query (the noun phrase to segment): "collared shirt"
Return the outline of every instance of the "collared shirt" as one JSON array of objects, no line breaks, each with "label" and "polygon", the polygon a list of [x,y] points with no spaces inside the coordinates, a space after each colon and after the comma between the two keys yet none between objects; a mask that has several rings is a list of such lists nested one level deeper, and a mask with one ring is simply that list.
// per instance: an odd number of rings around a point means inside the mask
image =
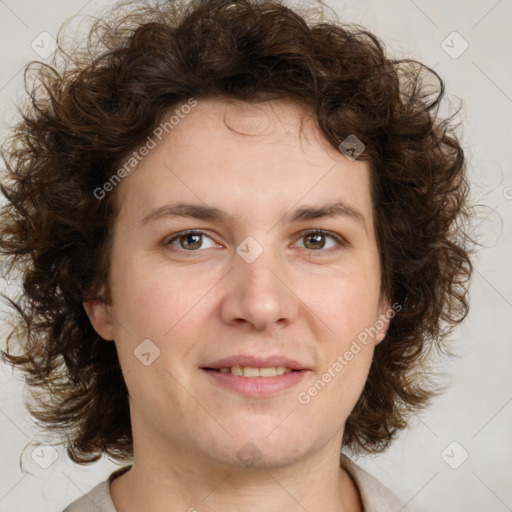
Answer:
[{"label": "collared shirt", "polygon": [[[353,479],[361,496],[364,512],[399,512],[404,508],[404,504],[388,489],[376,479],[367,472],[344,455],[342,455],[342,465],[347,471]],[[63,512],[118,512],[113,504],[110,493],[110,484],[116,477],[120,476],[131,468],[131,466],[126,466],[115,471],[103,482],[99,484],[86,494],[70,504]]]}]

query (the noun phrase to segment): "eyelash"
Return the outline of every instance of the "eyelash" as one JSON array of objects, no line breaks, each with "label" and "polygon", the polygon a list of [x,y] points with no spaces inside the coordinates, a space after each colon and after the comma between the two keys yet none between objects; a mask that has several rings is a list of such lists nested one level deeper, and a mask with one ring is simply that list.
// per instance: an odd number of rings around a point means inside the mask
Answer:
[{"label": "eyelash", "polygon": [[[329,231],[318,229],[312,229],[301,232],[300,235],[299,240],[308,236],[321,235],[334,239],[339,246],[335,248],[333,247],[325,250],[319,249],[318,250],[303,248],[316,256],[321,256],[322,254],[317,253],[329,253],[333,250],[348,246],[348,242],[340,235]],[[188,230],[177,233],[165,241],[165,246],[170,246],[175,241],[188,235],[200,235],[205,236],[211,239],[206,233],[200,230]],[[201,249],[193,250],[189,250],[180,248],[178,249],[173,249],[181,252],[194,253],[201,252]]]}]

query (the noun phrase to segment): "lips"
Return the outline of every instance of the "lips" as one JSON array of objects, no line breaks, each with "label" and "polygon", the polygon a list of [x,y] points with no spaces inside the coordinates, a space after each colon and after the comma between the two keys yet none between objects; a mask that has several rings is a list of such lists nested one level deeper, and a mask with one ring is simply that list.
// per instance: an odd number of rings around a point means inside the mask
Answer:
[{"label": "lips", "polygon": [[261,398],[274,396],[294,387],[301,381],[308,372],[309,368],[295,360],[280,355],[264,357],[245,355],[238,355],[208,363],[200,368],[217,384],[222,387],[248,397]]},{"label": "lips", "polygon": [[262,368],[283,367],[292,370],[309,370],[309,368],[295,360],[287,357],[278,355],[262,357],[249,355],[240,354],[209,363],[202,366],[203,369],[218,370],[222,368],[229,368],[238,367],[242,368],[246,367],[253,368]]}]

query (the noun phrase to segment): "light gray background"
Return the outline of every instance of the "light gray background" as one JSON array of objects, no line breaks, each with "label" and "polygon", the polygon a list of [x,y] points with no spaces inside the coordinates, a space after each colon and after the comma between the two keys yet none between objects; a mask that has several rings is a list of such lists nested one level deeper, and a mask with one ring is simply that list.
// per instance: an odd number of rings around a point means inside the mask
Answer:
[{"label": "light gray background", "polygon": [[[330,1],[342,20],[364,25],[381,37],[392,54],[417,58],[436,69],[444,79],[453,105],[460,97],[464,100],[463,141],[469,158],[474,200],[488,207],[480,209],[485,248],[480,251],[472,286],[471,311],[466,321],[456,332],[454,346],[462,357],[446,361],[442,367],[451,377],[451,387],[430,409],[414,419],[410,427],[384,455],[357,459],[359,463],[397,493],[409,505],[403,510],[482,512],[512,510],[511,454],[512,390],[510,372],[512,357],[510,334],[512,307],[512,274],[509,263],[512,250],[512,178],[511,163],[512,103],[511,36],[512,0],[449,1],[401,0],[385,1]],[[26,412],[23,402],[23,386],[8,367],[0,366],[0,512],[56,512],[107,477],[117,466],[106,459],[85,468],[71,463],[60,448],[57,460],[45,470],[36,464],[30,454],[41,438]],[[0,0],[0,89],[1,137],[15,114],[13,104],[22,94],[22,69],[29,60],[39,58],[30,45],[44,30],[53,36],[66,18],[77,13],[93,14],[112,2],[77,0]],[[464,42],[455,31],[470,45],[457,59],[452,57],[463,48]],[[465,456],[465,451],[470,455],[460,467],[452,469]],[[23,465],[30,473],[22,471],[19,460],[23,453]]]}]

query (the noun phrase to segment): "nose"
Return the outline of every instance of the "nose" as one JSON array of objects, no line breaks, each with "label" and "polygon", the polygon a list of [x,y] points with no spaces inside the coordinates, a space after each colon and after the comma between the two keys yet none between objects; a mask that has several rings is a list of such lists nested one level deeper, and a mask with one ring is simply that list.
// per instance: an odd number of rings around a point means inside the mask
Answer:
[{"label": "nose", "polygon": [[245,325],[250,328],[260,331],[273,329],[291,324],[298,316],[300,300],[294,290],[294,282],[277,256],[273,257],[270,251],[265,251],[254,261],[249,263],[237,255],[235,257],[234,266],[229,275],[227,288],[221,304],[221,313],[222,319],[225,323],[235,325]]}]

